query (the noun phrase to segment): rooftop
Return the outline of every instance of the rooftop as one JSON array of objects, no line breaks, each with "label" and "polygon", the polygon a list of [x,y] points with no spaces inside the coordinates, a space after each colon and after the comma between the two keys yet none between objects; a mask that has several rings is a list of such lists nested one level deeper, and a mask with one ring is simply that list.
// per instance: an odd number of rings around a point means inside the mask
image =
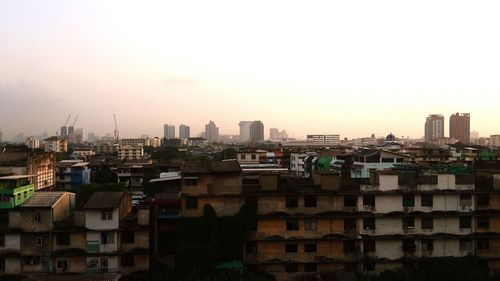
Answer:
[{"label": "rooftop", "polygon": [[126,192],[94,192],[86,203],[83,208],[86,209],[97,209],[114,208],[118,208],[123,197],[125,193]]},{"label": "rooftop", "polygon": [[12,175],[8,176],[4,176],[0,177],[0,180],[13,180],[29,178],[34,177],[34,175]]},{"label": "rooftop", "polygon": [[41,208],[49,208],[53,206],[63,195],[67,193],[68,192],[49,191],[45,192],[36,192],[32,195],[33,196],[18,207],[25,208],[34,208],[32,207]]},{"label": "rooftop", "polygon": [[242,170],[239,164],[236,160],[231,160],[227,161],[220,161],[198,162],[185,162],[182,166],[182,172],[185,173],[238,173],[242,171]]}]

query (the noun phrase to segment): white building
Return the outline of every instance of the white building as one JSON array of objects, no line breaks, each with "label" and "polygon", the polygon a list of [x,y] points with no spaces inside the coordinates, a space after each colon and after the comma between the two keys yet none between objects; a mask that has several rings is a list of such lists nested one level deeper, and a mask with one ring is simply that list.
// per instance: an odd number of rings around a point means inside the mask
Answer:
[{"label": "white building", "polygon": [[143,146],[141,145],[134,146],[130,145],[120,145],[118,148],[118,157],[121,159],[129,159],[127,160],[136,159],[140,159],[144,157],[144,153]]},{"label": "white building", "polygon": [[28,137],[26,140],[25,144],[31,149],[35,149],[40,147],[40,140],[34,137]]},{"label": "white building", "polygon": [[240,121],[239,124],[240,132],[240,142],[246,142],[250,141],[250,127],[253,122],[254,121]]},{"label": "white building", "polygon": [[94,149],[90,148],[74,148],[73,150],[73,154],[83,157],[88,158],[96,155],[96,151]]},{"label": "white building", "polygon": [[310,142],[317,143],[321,143],[336,144],[340,143],[340,135],[336,134],[330,134],[326,135],[307,135],[307,141]]},{"label": "white building", "polygon": [[44,140],[44,151],[47,152],[53,152],[57,153],[62,152],[67,152],[68,146],[68,139],[58,138],[60,137],[54,136]]},{"label": "white building", "polygon": [[500,147],[500,135],[491,135],[490,138],[490,146],[493,147]]}]

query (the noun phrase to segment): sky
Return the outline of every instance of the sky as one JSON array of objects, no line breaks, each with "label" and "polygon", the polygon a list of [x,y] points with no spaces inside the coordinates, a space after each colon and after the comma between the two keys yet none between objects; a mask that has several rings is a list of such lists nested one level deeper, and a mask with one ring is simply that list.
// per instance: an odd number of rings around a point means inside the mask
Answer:
[{"label": "sky", "polygon": [[384,136],[391,132],[398,136],[422,137],[426,115],[436,113],[445,115],[447,132],[449,115],[456,112],[471,112],[471,128],[483,136],[500,133],[498,122],[500,115],[500,1],[216,1],[32,1],[0,1],[0,129],[7,138],[16,133],[54,135],[69,114],[80,116],[75,126],[103,135],[114,131],[113,112],[116,116],[121,137],[162,136],[164,123],[190,125],[192,134],[202,132],[210,119],[219,126],[221,134],[237,134],[239,120],[263,120],[266,136],[270,127],[285,129],[291,137],[304,138],[306,134],[324,134],[337,133],[344,137]]}]

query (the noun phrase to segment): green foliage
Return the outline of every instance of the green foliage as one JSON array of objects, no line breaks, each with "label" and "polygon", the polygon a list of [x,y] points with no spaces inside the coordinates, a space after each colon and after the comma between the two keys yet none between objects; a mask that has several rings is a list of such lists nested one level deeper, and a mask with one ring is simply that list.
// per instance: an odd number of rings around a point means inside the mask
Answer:
[{"label": "green foliage", "polygon": [[91,178],[91,182],[94,183],[102,183],[100,184],[109,183],[116,183],[117,181],[117,173],[110,168],[109,166],[105,165],[103,165],[103,166],[94,171],[93,175]]},{"label": "green foliage", "polygon": [[223,261],[242,260],[242,256],[244,247],[245,236],[247,232],[254,229],[257,211],[255,204],[245,204],[235,216],[222,217],[218,218],[213,207],[207,204],[203,210],[203,217],[199,218],[181,218],[179,222],[177,230],[179,243],[176,256],[176,271],[184,273],[195,271],[205,274],[211,273],[216,262]]},{"label": "green foliage", "polygon": [[116,183],[108,183],[104,184],[92,183],[90,184],[82,185],[81,187],[74,191],[76,194],[76,205],[80,207],[84,205],[88,200],[92,194],[93,192],[100,191],[126,191],[127,189],[126,187],[120,184]]},{"label": "green foliage", "polygon": [[178,148],[174,147],[161,147],[155,148],[149,147],[146,149],[145,147],[145,153],[151,154],[152,158],[153,159],[158,161],[162,163],[166,163],[170,162],[174,160],[189,160],[190,157],[188,153],[184,151],[178,151]]}]

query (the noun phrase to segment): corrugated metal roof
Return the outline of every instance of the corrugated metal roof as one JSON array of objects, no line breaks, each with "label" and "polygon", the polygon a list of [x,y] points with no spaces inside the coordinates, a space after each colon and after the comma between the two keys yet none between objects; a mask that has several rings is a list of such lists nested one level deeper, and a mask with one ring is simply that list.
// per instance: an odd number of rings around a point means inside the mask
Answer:
[{"label": "corrugated metal roof", "polygon": [[49,208],[53,206],[66,192],[50,191],[45,192],[41,191],[40,192],[36,192],[32,195],[33,196],[18,207],[25,208],[34,208],[32,207],[41,208]]},{"label": "corrugated metal roof", "polygon": [[126,192],[94,192],[86,203],[83,208],[86,209],[97,209],[114,208],[118,208],[123,197],[125,193]]}]

